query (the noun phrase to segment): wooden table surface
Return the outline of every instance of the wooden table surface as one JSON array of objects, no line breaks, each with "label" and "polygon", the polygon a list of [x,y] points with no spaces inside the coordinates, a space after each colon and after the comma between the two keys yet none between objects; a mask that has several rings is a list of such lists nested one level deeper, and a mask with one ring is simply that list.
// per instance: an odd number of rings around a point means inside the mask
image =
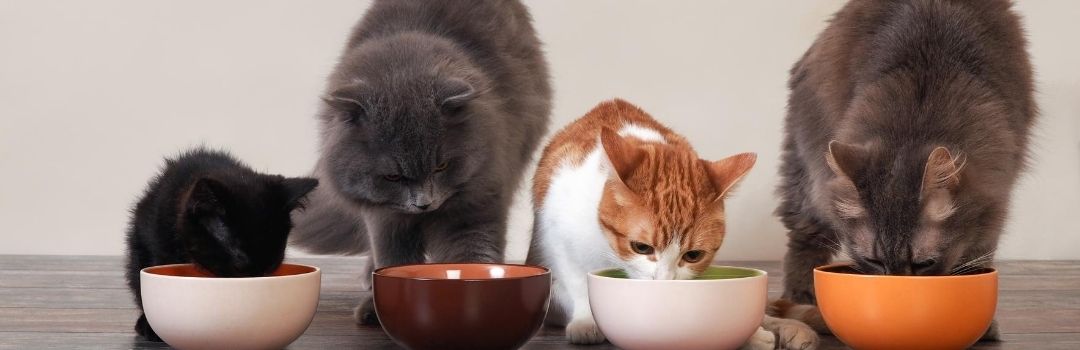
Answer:
[{"label": "wooden table surface", "polygon": [[[0,349],[59,349],[166,348],[165,344],[139,341],[131,329],[138,314],[124,280],[121,256],[52,256],[0,255]],[[1004,334],[1004,342],[976,344],[978,349],[1080,349],[1080,261],[1012,261],[997,263],[1001,273],[1000,294],[997,316]],[[360,291],[358,265],[354,258],[296,258],[289,261],[319,266],[324,270],[321,300],[312,325],[289,349],[397,349],[379,328],[356,326],[351,315]],[[545,328],[524,349],[562,349],[566,348],[599,349],[614,348],[610,345],[570,347],[563,339],[562,330]],[[775,297],[780,289],[781,273],[778,262],[739,262],[735,265],[765,269],[769,274],[770,297]],[[825,337],[822,349],[846,349],[836,338]]]}]

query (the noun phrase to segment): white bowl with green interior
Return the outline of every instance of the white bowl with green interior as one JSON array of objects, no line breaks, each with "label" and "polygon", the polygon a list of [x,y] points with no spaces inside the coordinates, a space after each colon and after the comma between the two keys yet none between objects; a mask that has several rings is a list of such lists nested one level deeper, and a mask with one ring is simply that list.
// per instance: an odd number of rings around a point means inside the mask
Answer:
[{"label": "white bowl with green interior", "polygon": [[602,332],[612,344],[623,349],[734,349],[745,343],[755,332],[762,322],[766,305],[767,291],[767,272],[755,269],[726,266],[710,266],[697,278],[690,280],[651,280],[629,279],[622,270],[608,269],[591,272],[588,277],[589,300],[594,318]]}]

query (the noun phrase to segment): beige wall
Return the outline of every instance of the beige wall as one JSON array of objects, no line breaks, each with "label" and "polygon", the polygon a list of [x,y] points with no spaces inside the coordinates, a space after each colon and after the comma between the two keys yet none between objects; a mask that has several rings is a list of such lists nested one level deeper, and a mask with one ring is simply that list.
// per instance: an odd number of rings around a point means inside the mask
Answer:
[{"label": "beige wall", "polygon": [[[0,1],[0,254],[121,254],[129,207],[161,163],[161,157],[193,145],[225,146],[259,170],[294,175],[306,174],[315,160],[316,128],[313,116],[324,76],[329,72],[350,28],[368,3],[355,1],[55,1]],[[784,251],[785,233],[772,213],[788,69],[807,47],[841,1],[620,1],[541,0],[528,2],[549,55],[556,92],[553,128],[561,127],[604,99],[619,96],[633,101],[691,140],[703,157],[714,159],[745,150],[760,153],[758,165],[729,204],[730,232],[719,257],[730,259],[778,259]],[[1072,15],[1080,11],[1080,2],[1062,1],[1023,1],[1018,8],[1026,19],[1039,81],[1039,100],[1043,113],[1037,133],[1035,166],[1020,184],[1001,257],[1031,259],[1080,257],[1080,120],[1080,50],[1073,37],[1080,29]],[[522,195],[512,215],[510,257],[522,258],[532,216]]]}]

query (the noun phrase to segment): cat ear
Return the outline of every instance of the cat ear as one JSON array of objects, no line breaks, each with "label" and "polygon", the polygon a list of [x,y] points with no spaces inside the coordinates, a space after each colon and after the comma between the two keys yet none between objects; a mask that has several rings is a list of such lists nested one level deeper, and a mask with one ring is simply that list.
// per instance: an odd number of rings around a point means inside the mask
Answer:
[{"label": "cat ear", "polygon": [[463,80],[455,78],[443,80],[436,88],[435,98],[440,107],[441,112],[447,116],[458,115],[467,105],[471,101],[476,97],[476,91],[472,85]]},{"label": "cat ear", "polygon": [[959,184],[959,174],[964,164],[963,160],[953,156],[945,147],[937,147],[929,155],[924,171],[922,187],[924,191],[935,189],[941,189],[954,190]]},{"label": "cat ear", "polygon": [[645,152],[634,144],[626,140],[609,128],[603,127],[600,134],[600,140],[603,148],[611,164],[615,174],[621,180],[625,181],[626,177],[644,161]]},{"label": "cat ear", "polygon": [[287,200],[286,203],[287,208],[295,208],[299,206],[306,195],[316,188],[319,183],[317,179],[311,178],[286,178],[282,180],[281,184],[285,192]]},{"label": "cat ear", "polygon": [[367,85],[362,81],[358,81],[338,87],[327,94],[321,97],[323,101],[336,109],[350,111],[363,108],[364,96],[368,93]]},{"label": "cat ear", "polygon": [[841,175],[850,178],[861,172],[866,165],[867,151],[862,147],[833,140],[829,142],[826,160],[828,165],[836,175]]},{"label": "cat ear", "polygon": [[227,191],[225,186],[216,180],[208,178],[199,178],[193,185],[186,200],[186,208],[189,212],[198,216],[219,216],[224,215],[224,208],[221,201],[227,196]]},{"label": "cat ear", "polygon": [[717,161],[711,162],[700,160],[703,163],[711,181],[715,188],[719,193],[717,199],[724,198],[739,181],[746,175],[756,162],[757,157],[756,153],[749,152],[734,155]]}]

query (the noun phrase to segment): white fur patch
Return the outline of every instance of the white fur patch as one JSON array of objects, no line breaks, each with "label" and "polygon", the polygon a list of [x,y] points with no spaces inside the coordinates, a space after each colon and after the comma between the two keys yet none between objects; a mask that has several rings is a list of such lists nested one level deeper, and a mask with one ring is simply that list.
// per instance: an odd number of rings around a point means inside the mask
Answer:
[{"label": "white fur patch", "polygon": [[558,302],[560,307],[569,313],[572,321],[591,317],[587,291],[587,274],[591,271],[611,267],[625,267],[622,260],[616,257],[602,231],[599,221],[598,213],[604,185],[608,178],[607,161],[602,148],[598,146],[578,165],[565,161],[554,171],[544,201],[536,216],[537,223],[534,238],[543,248],[543,257],[556,281],[555,296],[552,300]]},{"label": "white fur patch", "polygon": [[673,236],[675,237],[662,251],[658,252],[657,257],[656,265],[654,269],[654,274],[653,279],[660,280],[667,280],[676,279],[679,266],[678,265],[682,254],[678,236]]},{"label": "white fur patch", "polygon": [[622,137],[633,137],[648,142],[652,142],[666,144],[667,142],[665,138],[658,131],[631,123],[626,123],[617,133]]}]

